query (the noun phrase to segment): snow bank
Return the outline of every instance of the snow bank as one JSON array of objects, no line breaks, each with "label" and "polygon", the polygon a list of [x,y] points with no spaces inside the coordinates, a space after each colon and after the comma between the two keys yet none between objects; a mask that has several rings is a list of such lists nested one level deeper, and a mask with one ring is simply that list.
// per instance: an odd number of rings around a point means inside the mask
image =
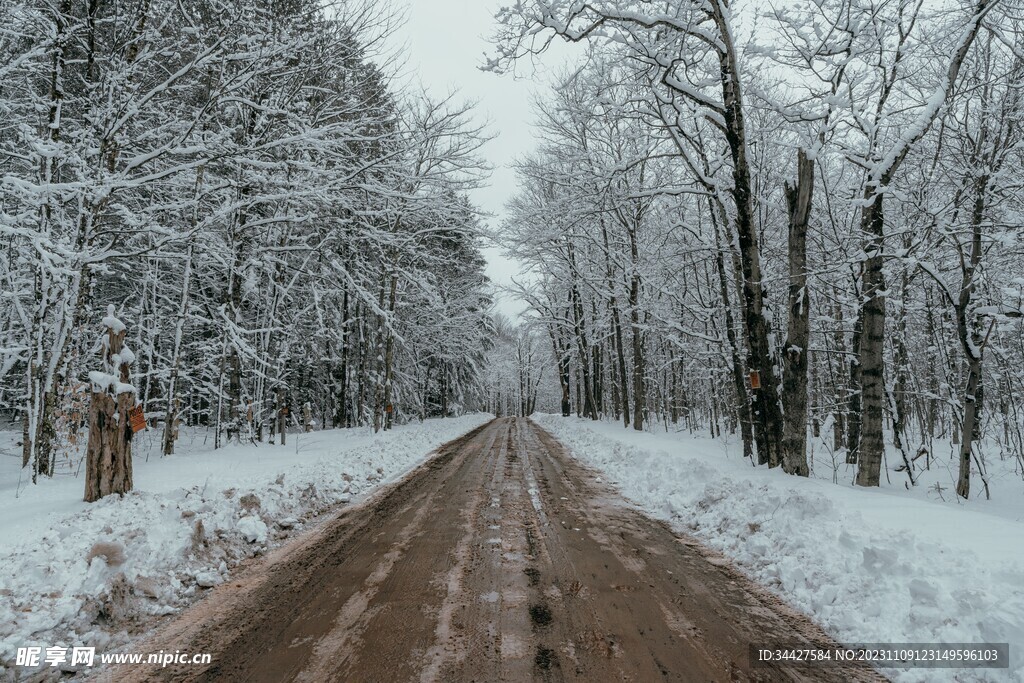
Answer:
[{"label": "snow bank", "polygon": [[812,617],[840,642],[1010,642],[1011,670],[923,669],[884,672],[899,681],[1024,681],[1024,522],[877,490],[859,489],[820,480],[790,477],[777,470],[754,468],[740,457],[726,455],[720,442],[678,435],[637,433],[616,425],[555,416],[537,416],[536,421],[562,441],[579,460],[608,474],[624,495],[653,516],[665,520],[733,559],[748,575]]},{"label": "snow bank", "polygon": [[337,430],[289,435],[288,446],[234,445],[215,451],[201,443],[179,441],[179,453],[163,459],[156,454],[158,435],[140,433],[134,465],[136,490],[123,497],[109,496],[89,505],[81,501],[84,483],[70,471],[34,486],[25,482],[11,432],[0,436],[0,519],[4,519],[0,545],[0,676],[27,673],[12,666],[18,646],[95,646],[100,653],[121,645],[145,629],[151,617],[178,611],[206,589],[224,581],[238,562],[274,547],[328,507],[347,502],[405,474],[440,445],[490,420],[490,415],[478,414],[403,426],[375,435],[367,430]]}]

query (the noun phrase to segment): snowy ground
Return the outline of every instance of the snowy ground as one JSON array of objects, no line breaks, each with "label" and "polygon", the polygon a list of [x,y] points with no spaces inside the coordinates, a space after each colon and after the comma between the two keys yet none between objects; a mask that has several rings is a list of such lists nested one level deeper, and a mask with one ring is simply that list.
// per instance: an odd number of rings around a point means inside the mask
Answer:
[{"label": "snowy ground", "polygon": [[907,491],[895,472],[892,484],[876,490],[854,488],[845,463],[834,470],[818,457],[814,478],[802,479],[752,466],[740,456],[738,444],[680,433],[638,433],[613,424],[542,414],[534,418],[570,448],[579,460],[606,473],[624,495],[653,516],[667,520],[734,560],[749,575],[813,617],[831,634],[844,643],[953,643],[1010,642],[1010,670],[922,669],[884,672],[900,681],[1024,681],[1024,485],[1009,462],[1002,468],[990,462],[994,500],[959,502],[946,491],[949,468],[937,465],[914,491]]},{"label": "snowy ground", "polygon": [[75,463],[63,462],[56,477],[33,486],[20,467],[19,432],[0,430],[0,678],[15,674],[10,667],[18,647],[86,645],[103,653],[125,643],[133,633],[145,628],[147,617],[175,612],[210,587],[223,581],[241,560],[263,552],[297,531],[328,507],[354,499],[416,467],[436,447],[493,418],[487,414],[409,424],[375,435],[369,430],[336,430],[288,435],[288,445],[234,445],[214,451],[204,432],[183,435],[175,455],[161,459],[155,433],[141,433],[135,442],[134,491],[123,498],[111,496],[89,505],[82,501],[84,484]]}]

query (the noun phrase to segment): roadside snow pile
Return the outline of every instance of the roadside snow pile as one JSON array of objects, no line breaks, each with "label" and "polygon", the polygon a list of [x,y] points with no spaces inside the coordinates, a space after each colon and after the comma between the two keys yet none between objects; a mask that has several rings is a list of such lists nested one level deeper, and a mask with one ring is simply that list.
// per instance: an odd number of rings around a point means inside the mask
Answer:
[{"label": "roadside snow pile", "polygon": [[[110,495],[92,504],[81,502],[83,481],[70,475],[34,486],[21,484],[20,497],[13,496],[18,473],[6,457],[0,465],[0,516],[5,522],[0,545],[0,679],[13,663],[18,646],[95,646],[98,652],[109,651],[145,628],[150,617],[175,612],[206,589],[222,583],[243,559],[265,552],[331,506],[344,503],[408,472],[440,445],[488,421],[492,416],[476,414],[403,426],[376,435],[364,430],[335,430],[289,436],[289,446],[233,446],[215,451],[186,449],[168,458],[135,456],[135,490],[122,498]],[[26,674],[21,667],[6,674]]]},{"label": "roadside snow pile", "polygon": [[734,560],[747,574],[811,616],[841,643],[1010,643],[1011,669],[932,669],[886,670],[886,674],[899,681],[1024,681],[1024,522],[903,496],[788,476],[777,470],[754,468],[740,458],[724,456],[718,442],[677,435],[635,433],[616,425],[555,416],[538,416],[535,420],[570,448],[576,458],[610,476],[624,495],[653,516],[667,520]]},{"label": "roadside snow pile", "polygon": [[260,518],[249,515],[238,520],[237,528],[248,543],[265,543],[267,539],[268,527]]}]

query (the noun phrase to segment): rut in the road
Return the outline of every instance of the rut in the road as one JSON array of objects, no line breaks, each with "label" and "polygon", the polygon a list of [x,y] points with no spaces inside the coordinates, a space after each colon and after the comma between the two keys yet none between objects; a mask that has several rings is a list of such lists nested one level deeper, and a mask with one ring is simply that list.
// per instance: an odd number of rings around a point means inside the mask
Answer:
[{"label": "rut in the road", "polygon": [[223,587],[156,636],[146,648],[213,653],[214,663],[205,669],[180,667],[136,673],[151,680],[200,681],[614,681],[851,680],[875,678],[864,671],[751,669],[747,646],[765,640],[829,644],[821,631],[745,581],[722,561],[711,561],[694,545],[628,507],[591,473],[572,460],[552,437],[526,419],[498,419],[441,449],[438,455],[403,481],[342,513],[314,536],[273,555],[265,565]]}]

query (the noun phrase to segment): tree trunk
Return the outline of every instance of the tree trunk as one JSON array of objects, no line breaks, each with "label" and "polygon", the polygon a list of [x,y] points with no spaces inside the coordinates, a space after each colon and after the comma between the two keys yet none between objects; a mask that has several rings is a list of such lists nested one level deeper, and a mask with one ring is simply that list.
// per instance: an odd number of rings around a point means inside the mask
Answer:
[{"label": "tree trunk", "polygon": [[642,331],[640,326],[639,311],[639,301],[641,282],[639,263],[637,228],[636,223],[630,223],[627,228],[630,244],[631,269],[628,294],[628,301],[632,333],[633,377],[633,429],[642,432],[646,416],[646,399],[644,349]]},{"label": "tree trunk", "polygon": [[[391,429],[393,422],[393,389],[394,333],[393,326],[388,326],[384,362],[383,408],[385,412],[384,419],[384,429]],[[393,273],[390,278],[390,284],[388,310],[393,325],[396,301],[398,276]]]},{"label": "tree trunk", "polygon": [[733,386],[736,398],[736,408],[743,445],[743,454],[745,458],[753,459],[754,441],[752,427],[751,407],[745,381],[745,372],[740,351],[740,343],[737,336],[729,292],[729,279],[726,269],[724,253],[729,244],[722,242],[719,226],[719,214],[723,221],[723,227],[726,225],[724,207],[714,206],[709,199],[709,210],[714,232],[716,247],[715,259],[720,293],[724,315],[724,324],[729,345]]},{"label": "tree trunk", "polygon": [[856,445],[858,466],[856,483],[861,486],[878,486],[884,449],[883,424],[884,396],[884,351],[886,312],[885,280],[883,270],[884,217],[882,197],[872,185],[865,190],[861,229],[869,238],[865,251],[868,255],[864,263],[862,303],[860,314],[859,356],[858,371],[860,388],[859,397],[860,402],[859,439]]},{"label": "tree trunk", "polygon": [[585,315],[581,297],[577,283],[577,277],[573,246],[571,241],[568,245],[571,278],[570,289],[570,298],[572,306],[574,326],[579,358],[578,371],[582,375],[583,405],[583,416],[593,419],[599,419],[596,409],[590,372],[588,353],[588,344],[585,327]]},{"label": "tree trunk", "polygon": [[795,186],[785,185],[785,191],[789,213],[789,306],[788,335],[784,348],[784,362],[783,381],[784,429],[782,447],[783,468],[788,473],[806,477],[809,472],[806,454],[807,388],[810,301],[807,286],[807,253],[806,240],[809,216],[812,204],[814,177],[814,160],[808,159],[804,149],[798,152],[798,172]]},{"label": "tree trunk", "polygon": [[370,348],[366,322],[362,317],[363,306],[357,301],[355,316],[359,329],[358,347],[357,352],[359,361],[357,371],[354,375],[357,383],[355,401],[355,414],[351,419],[355,426],[360,426],[364,423],[367,386],[367,370],[366,363]]},{"label": "tree trunk", "polygon": [[289,409],[287,399],[287,390],[283,387],[277,388],[277,404],[278,410],[277,415],[278,429],[282,446],[286,445],[286,439],[288,416]]},{"label": "tree trunk", "polygon": [[185,316],[188,310],[188,285],[191,279],[191,260],[193,260],[193,243],[189,242],[185,255],[184,273],[181,279],[181,298],[178,304],[178,313],[174,323],[174,347],[171,352],[171,376],[167,383],[167,410],[164,420],[164,455],[168,456],[174,453],[174,441],[177,437],[178,405],[178,371],[181,360],[181,337],[184,330]]},{"label": "tree trunk", "polygon": [[386,273],[382,273],[377,309],[382,312],[376,316],[377,324],[374,344],[376,351],[372,362],[375,369],[374,375],[375,383],[374,391],[372,424],[375,433],[379,432],[383,425],[384,397],[385,390],[382,369],[384,354],[386,314],[384,313],[388,279]]},{"label": "tree trunk", "polygon": [[[882,157],[883,161],[869,172],[863,195],[861,229],[868,238],[865,250],[864,276],[860,360],[862,413],[860,430],[859,465],[856,483],[863,486],[878,486],[884,449],[882,417],[884,406],[884,342],[886,311],[885,284],[883,268],[884,232],[883,194],[911,149],[928,131],[941,112],[941,107],[929,105],[912,125],[913,134],[900,139],[896,147]],[[984,18],[998,0],[978,0],[966,29],[959,36],[959,42],[940,86],[931,96],[930,103],[944,103],[955,85],[960,70]]]},{"label": "tree trunk", "polygon": [[135,390],[128,384],[131,356],[124,354],[125,327],[113,317],[113,306],[109,306],[104,323],[107,329],[103,353],[103,372],[90,373],[92,388],[89,422],[89,437],[86,454],[85,491],[84,500],[89,503],[111,494],[123,494],[133,489],[131,444],[133,432],[128,413],[136,404]]},{"label": "tree trunk", "polygon": [[[604,413],[605,404],[604,406],[603,381],[604,373],[603,346],[599,341],[591,345],[593,394],[596,414],[600,416]],[[598,318],[596,305],[596,301],[592,298],[592,312],[593,318],[596,322]]]},{"label": "tree trunk", "polygon": [[610,295],[609,302],[613,332],[613,345],[615,349],[616,368],[618,372],[618,392],[616,392],[613,381],[613,396],[617,393],[616,404],[621,403],[624,426],[628,429],[630,422],[630,404],[626,364],[621,321],[615,289],[613,283],[613,269],[610,254],[611,249],[606,222],[600,219],[604,249],[606,283]]},{"label": "tree trunk", "polygon": [[[56,286],[46,274],[41,262],[34,272],[33,282],[34,302],[31,335],[33,346],[26,370],[27,400],[23,428],[23,462],[26,466],[31,462],[33,467],[32,480],[37,481],[37,475],[53,476],[52,440],[54,435],[53,422],[53,402],[51,384],[55,365],[50,358],[56,353],[53,347],[47,354],[47,314],[51,301],[50,290]],[[64,86],[67,51],[69,45],[67,19],[72,7],[70,0],[61,0],[54,17],[51,66],[48,78],[50,86],[46,136],[55,148],[61,137],[62,110],[65,98]],[[39,171],[40,184],[46,186],[53,182],[60,158],[50,154],[42,155]],[[48,196],[41,208],[40,233],[47,236],[50,232],[54,199]]]},{"label": "tree trunk", "polygon": [[618,385],[619,393],[618,402],[621,408],[624,427],[628,428],[630,424],[630,402],[628,384],[628,376],[625,355],[621,320],[617,305],[616,298],[612,297],[610,305],[612,310],[612,319],[617,371],[618,369]]},{"label": "tree trunk", "polygon": [[342,321],[341,330],[341,360],[337,375],[335,422],[335,427],[351,427],[351,421],[348,392],[348,367],[350,348],[350,338],[348,313],[349,305],[349,290],[346,282],[343,294],[341,316]]},{"label": "tree trunk", "polygon": [[[893,337],[893,356],[892,387],[890,400],[893,423],[893,441],[900,454],[911,485],[916,485],[913,467],[913,457],[908,453],[906,441],[907,403],[906,397],[907,389],[907,376],[909,368],[909,360],[906,342],[907,338],[907,325],[908,291],[910,284],[908,274],[904,271],[901,278],[900,303],[899,315],[896,322],[896,331]],[[910,248],[911,235],[906,235],[903,248]]]},{"label": "tree trunk", "polygon": [[972,314],[973,296],[983,252],[982,225],[985,214],[985,202],[989,180],[988,175],[983,175],[975,181],[975,199],[971,216],[971,250],[969,259],[964,270],[959,296],[955,306],[956,312],[958,336],[967,359],[968,369],[968,378],[963,400],[963,421],[961,431],[957,493],[962,498],[968,498],[970,491],[970,477],[972,446],[979,430],[981,410],[982,376],[983,353],[987,338],[981,339],[977,328],[978,322]]},{"label": "tree trunk", "polygon": [[633,428],[638,431],[642,431],[645,420],[646,405],[645,394],[646,390],[644,374],[645,370],[642,334],[639,323],[639,312],[636,306],[631,303],[630,313],[632,332],[633,369],[633,404],[634,408],[633,419]]},{"label": "tree trunk", "polygon": [[743,303],[745,326],[749,339],[748,369],[759,372],[761,388],[753,390],[755,399],[754,421],[759,463],[774,466],[781,464],[782,416],[777,394],[778,383],[775,372],[768,336],[768,323],[763,314],[764,288],[761,270],[759,241],[753,214],[750,169],[748,159],[741,85],[737,58],[731,38],[732,32],[727,11],[720,1],[713,3],[713,18],[723,39],[724,49],[719,51],[721,85],[723,94],[725,133],[732,161],[733,181],[732,192],[736,208],[736,226],[743,279]]},{"label": "tree trunk", "polygon": [[557,371],[561,393],[561,412],[563,417],[569,417],[572,411],[570,395],[570,365],[567,357],[567,353],[559,342],[559,335],[554,324],[549,324],[549,333],[551,338],[556,361],[558,367]]}]

